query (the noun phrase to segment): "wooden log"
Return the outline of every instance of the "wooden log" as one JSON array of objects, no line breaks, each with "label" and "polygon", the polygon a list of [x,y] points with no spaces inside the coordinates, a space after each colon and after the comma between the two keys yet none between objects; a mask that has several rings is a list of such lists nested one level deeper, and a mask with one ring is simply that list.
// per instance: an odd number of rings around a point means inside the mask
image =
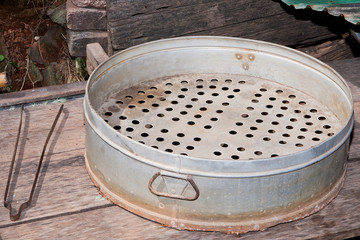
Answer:
[{"label": "wooden log", "polygon": [[1,72],[0,75],[0,88],[6,87],[10,85],[11,83],[10,78],[7,72]]},{"label": "wooden log", "polygon": [[220,1],[173,0],[159,1],[154,0],[142,1],[117,0],[108,2],[108,27],[113,48],[117,50],[148,41],[165,38],[188,35],[215,35],[245,37],[260,40],[264,40],[286,45],[294,45],[335,36],[326,26],[322,26],[315,24],[308,19],[303,20],[299,20],[293,15],[284,10],[278,2],[264,0],[258,1],[244,0],[240,1],[236,0]]},{"label": "wooden log", "polygon": [[304,52],[322,61],[333,61],[341,59],[347,59],[355,57],[352,51],[351,46],[346,43],[346,39],[335,39],[337,40],[327,41],[325,42],[315,46],[304,47],[302,48],[297,48],[297,50]]}]

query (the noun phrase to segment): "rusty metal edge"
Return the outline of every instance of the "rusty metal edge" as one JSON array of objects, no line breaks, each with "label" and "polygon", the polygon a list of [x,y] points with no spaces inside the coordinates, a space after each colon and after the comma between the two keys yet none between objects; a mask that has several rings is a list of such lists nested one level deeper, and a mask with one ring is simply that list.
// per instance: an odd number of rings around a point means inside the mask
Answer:
[{"label": "rusty metal edge", "polygon": [[219,223],[219,226],[208,226],[189,223],[176,219],[176,222],[174,226],[174,219],[163,215],[154,216],[156,215],[147,211],[147,210],[135,205],[116,195],[111,192],[92,171],[85,152],[85,163],[86,169],[92,181],[97,188],[100,194],[106,199],[126,210],[139,216],[159,223],[167,227],[179,230],[200,231],[216,231],[228,234],[244,234],[251,231],[263,231],[278,224],[290,222],[302,219],[322,210],[327,205],[338,195],[345,182],[345,177],[347,170],[347,163],[343,174],[339,180],[329,192],[321,198],[307,205],[298,207],[298,210],[294,211],[274,217],[261,219],[254,224],[254,221],[244,222],[238,222],[235,224],[230,225],[226,223]]}]

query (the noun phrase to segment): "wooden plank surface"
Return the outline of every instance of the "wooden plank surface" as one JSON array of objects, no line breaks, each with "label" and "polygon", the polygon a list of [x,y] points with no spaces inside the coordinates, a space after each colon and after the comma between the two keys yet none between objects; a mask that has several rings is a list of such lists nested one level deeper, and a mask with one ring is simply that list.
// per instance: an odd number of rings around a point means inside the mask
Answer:
[{"label": "wooden plank surface", "polygon": [[87,81],[72,83],[69,84],[52,86],[33,89],[26,90],[18,92],[9,93],[1,94],[0,97],[0,109],[6,107],[14,105],[23,104],[40,101],[65,97],[77,95],[84,94]]},{"label": "wooden plank surface", "polygon": [[303,52],[304,52],[322,61],[326,62],[338,60],[343,59],[347,59],[355,57],[351,45],[346,43],[350,37],[347,37],[348,39],[344,38],[345,39],[336,39],[331,41],[327,41],[322,43],[318,45],[299,48],[296,49]]},{"label": "wooden plank surface", "polygon": [[[4,239],[20,239],[25,237],[29,239],[45,239],[50,237],[56,239],[100,239],[195,239],[238,239],[240,236],[232,235],[228,235],[217,232],[202,232],[180,231],[168,228],[148,220],[139,217],[116,206],[105,205],[101,208],[85,210],[80,213],[72,213],[68,215],[54,217],[26,223],[5,228],[3,235]],[[360,212],[360,190],[358,184],[360,177],[360,161],[349,163],[348,171],[345,184],[338,197],[334,200],[325,208],[318,213],[299,221],[278,225],[270,228],[262,232],[252,232],[242,235],[240,239],[312,239],[316,238],[329,239],[343,239],[360,235],[360,216],[356,213]]]},{"label": "wooden plank surface", "polygon": [[[64,114],[60,117],[59,122],[49,143],[49,150],[45,158],[34,200],[34,204],[29,208],[18,222],[11,222],[8,217],[8,210],[0,206],[0,239],[94,239],[171,239],[234,239],[239,237],[215,232],[200,232],[180,231],[164,227],[159,224],[144,219],[115,206],[100,196],[88,176],[84,166],[84,143],[85,135],[82,105],[84,99],[80,98],[68,99],[65,103]],[[340,239],[360,235],[360,189],[358,185],[360,178],[360,130],[358,126],[360,122],[359,80],[357,76],[357,67],[360,63],[358,59],[331,63],[331,65],[340,72],[345,68],[346,72],[345,78],[351,83],[355,101],[355,114],[356,126],[350,151],[350,156],[345,184],[338,197],[320,212],[302,220],[279,225],[262,232],[252,232],[240,236],[245,239],[289,239],[320,238]],[[10,192],[17,208],[23,201],[27,199],[36,168],[44,141],[59,107],[63,103],[56,101],[50,101],[46,104],[40,103],[26,106],[24,117],[24,130],[19,147],[21,163],[16,164],[16,186],[12,185]],[[0,194],[3,195],[14,144],[19,117],[19,107],[0,111],[0,147],[2,154],[0,161],[2,167],[0,173]],[[3,205],[1,196],[0,204]]]},{"label": "wooden plank surface", "polygon": [[[65,213],[69,211],[80,211],[85,208],[90,208],[99,206],[103,204],[97,200],[98,194],[96,189],[93,185],[85,169],[83,156],[84,152],[85,136],[82,106],[83,98],[77,98],[64,103],[64,113],[60,118],[57,126],[49,143],[48,153],[44,159],[44,163],[37,188],[35,192],[33,206],[26,211],[23,220],[27,221],[39,218],[47,217]],[[15,172],[14,176],[18,176],[15,180],[16,186],[13,184],[10,190],[11,195],[15,202],[14,207],[18,208],[21,203],[27,200],[29,195],[32,182],[34,178],[38,161],[47,135],[58,109],[62,103],[51,103],[46,105],[26,106],[24,113],[23,134],[19,143],[19,150],[18,155],[20,160],[15,166]],[[19,117],[19,107],[14,110],[1,111],[1,123],[0,143],[2,151],[2,156],[0,162],[2,169],[0,172],[0,191],[3,195],[13,150]],[[0,226],[11,223],[8,219],[8,213],[6,208],[0,207]]]},{"label": "wooden plank surface", "polygon": [[[349,59],[330,62],[329,65],[337,71],[346,81],[351,90],[355,109],[360,109],[360,79],[359,75],[360,63],[360,58],[352,58],[354,59]],[[349,157],[351,159],[360,157],[360,133],[356,133],[360,130],[360,118],[355,118],[355,134],[353,134],[353,138]]]},{"label": "wooden plank surface", "polygon": [[334,32],[327,27],[320,24],[316,24],[309,19],[300,19],[293,15],[288,8],[284,10],[280,3],[266,0],[258,1],[244,0],[240,1],[236,0],[222,1],[204,1],[186,0],[178,1],[174,0],[158,1],[154,0],[133,2],[121,0],[110,1],[108,8],[108,27],[113,48],[117,50],[123,49],[138,44],[157,39],[189,35],[216,35],[242,37],[268,41],[286,45],[294,45],[307,43],[336,36],[338,29]]},{"label": "wooden plank surface", "polygon": [[360,67],[360,58],[352,58],[354,59],[349,59],[330,62],[329,65],[337,71],[347,82],[351,90],[353,97],[353,101],[355,102],[360,101],[360,75],[359,71]]},{"label": "wooden plank surface", "polygon": [[246,38],[270,42],[288,46],[308,44],[313,43],[336,36],[323,26],[315,25],[311,21],[307,20],[300,21],[293,16],[285,12],[279,14],[275,14],[267,17],[263,17],[249,21],[241,22],[224,26],[222,27],[189,33],[180,36],[194,36],[198,35],[221,36],[228,36]]}]

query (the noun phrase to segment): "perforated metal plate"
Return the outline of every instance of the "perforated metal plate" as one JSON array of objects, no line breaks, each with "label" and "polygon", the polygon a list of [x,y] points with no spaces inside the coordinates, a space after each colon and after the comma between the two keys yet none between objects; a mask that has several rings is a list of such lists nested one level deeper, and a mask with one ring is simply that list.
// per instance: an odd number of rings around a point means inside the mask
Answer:
[{"label": "perforated metal plate", "polygon": [[341,125],[338,119],[328,108],[312,97],[296,89],[263,79],[248,76],[216,74],[194,74],[177,76],[149,81],[127,89],[121,89],[115,94],[109,97],[97,111],[109,125],[129,138],[157,149],[177,154],[209,159],[227,159],[231,160],[267,158],[290,154],[308,149],[326,140],[340,130]]}]

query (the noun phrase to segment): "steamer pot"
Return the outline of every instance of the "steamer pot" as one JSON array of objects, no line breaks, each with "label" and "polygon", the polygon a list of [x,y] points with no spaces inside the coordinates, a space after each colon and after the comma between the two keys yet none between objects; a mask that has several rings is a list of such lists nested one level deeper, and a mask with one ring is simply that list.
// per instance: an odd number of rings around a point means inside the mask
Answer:
[{"label": "steamer pot", "polygon": [[348,87],[342,77],[327,65],[303,53],[275,44],[252,40],[224,37],[182,37],[151,42],[127,49],[113,56],[94,71],[88,82],[84,104],[86,123],[86,167],[92,180],[103,196],[122,207],[138,215],[177,229],[220,231],[231,233],[244,233],[248,231],[262,230],[277,224],[302,218],[320,210],[336,196],[344,182],[349,145],[349,138],[354,122],[352,98]]}]

